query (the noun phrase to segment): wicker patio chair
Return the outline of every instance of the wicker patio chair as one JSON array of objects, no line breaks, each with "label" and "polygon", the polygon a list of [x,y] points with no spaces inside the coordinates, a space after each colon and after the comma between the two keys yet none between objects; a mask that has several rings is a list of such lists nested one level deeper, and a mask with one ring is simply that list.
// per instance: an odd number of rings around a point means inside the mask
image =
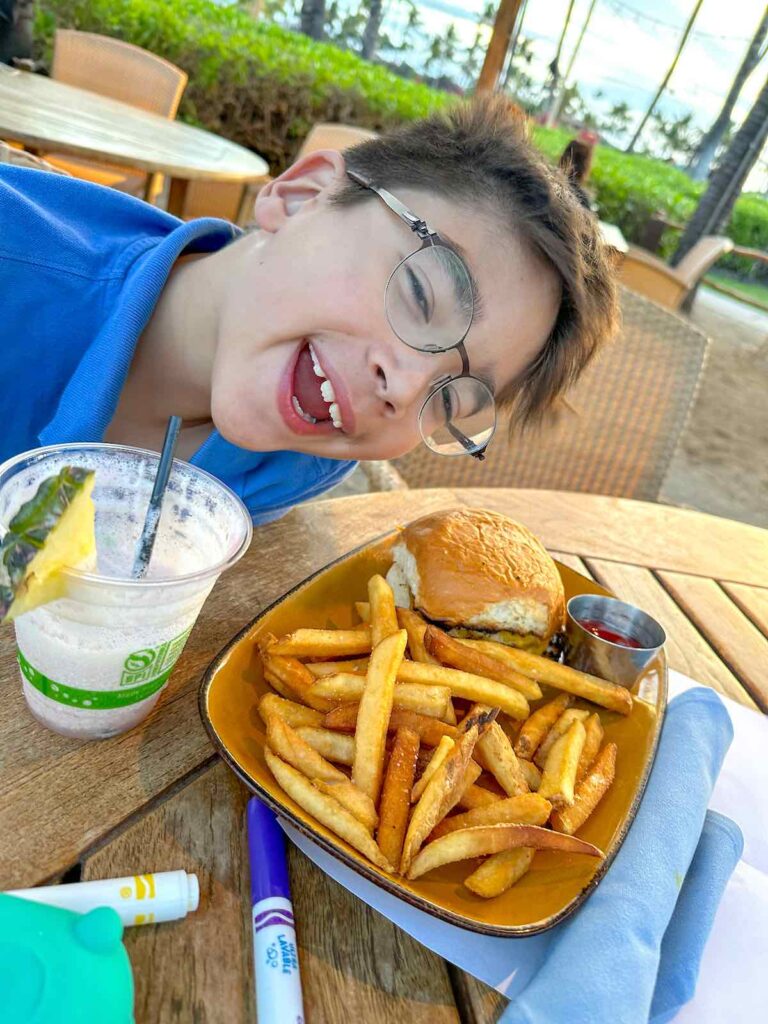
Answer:
[{"label": "wicker patio chair", "polygon": [[720,257],[730,252],[734,246],[732,239],[722,236],[705,236],[696,243],[676,267],[672,267],[650,253],[636,246],[630,246],[619,263],[620,268],[619,275],[622,282],[629,288],[674,311],[680,310],[691,292]]},{"label": "wicker patio chair", "polygon": [[623,326],[618,338],[589,367],[567,397],[573,411],[562,411],[555,423],[532,435],[515,432],[510,436],[504,423],[500,424],[485,461],[443,457],[431,453],[423,446],[392,464],[410,487],[504,486],[580,491],[658,501],[664,478],[694,400],[706,356],[708,338],[688,322],[628,290],[622,289]]},{"label": "wicker patio chair", "polygon": [[[188,78],[185,72],[168,61],[144,49],[111,37],[61,28],[55,35],[52,71],[53,78],[171,119],[175,118]],[[143,194],[148,201],[153,202],[162,190],[163,176],[68,155],[51,153],[46,155],[46,160],[78,177],[135,194]]]},{"label": "wicker patio chair", "polygon": [[377,137],[377,133],[371,130],[339,123],[327,122],[314,125],[304,140],[297,154],[298,159],[312,152],[323,149],[329,149],[341,151],[350,147]]},{"label": "wicker patio chair", "polygon": [[63,174],[67,174],[67,172],[48,163],[44,160],[27,152],[16,144],[11,145],[0,139],[0,164],[6,163],[18,166]]},{"label": "wicker patio chair", "polygon": [[[183,215],[187,219],[204,216],[219,216],[245,227],[252,219],[254,202],[260,188],[271,179],[266,179],[244,186],[218,182],[196,181],[189,182]],[[341,150],[370,138],[376,137],[376,133],[356,127],[332,123],[320,123],[311,129],[297,155],[297,159],[319,149],[332,149]]]}]

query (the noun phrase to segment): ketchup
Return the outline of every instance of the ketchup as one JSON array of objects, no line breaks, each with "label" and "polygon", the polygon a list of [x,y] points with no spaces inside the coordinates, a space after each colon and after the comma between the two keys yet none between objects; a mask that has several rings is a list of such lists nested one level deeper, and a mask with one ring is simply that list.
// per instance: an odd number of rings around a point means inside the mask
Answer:
[{"label": "ketchup", "polygon": [[642,648],[642,644],[633,638],[622,635],[609,628],[604,624],[596,620],[579,620],[579,624],[586,630],[596,636],[604,640],[621,646],[638,649]]}]

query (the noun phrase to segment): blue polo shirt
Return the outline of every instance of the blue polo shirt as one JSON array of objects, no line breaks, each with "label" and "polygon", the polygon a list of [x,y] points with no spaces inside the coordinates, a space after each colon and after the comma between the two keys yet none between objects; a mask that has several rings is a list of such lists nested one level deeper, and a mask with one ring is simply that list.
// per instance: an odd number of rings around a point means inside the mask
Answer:
[{"label": "blue polo shirt", "polygon": [[[185,223],[154,207],[119,192],[57,174],[0,164],[0,461],[40,445],[101,440],[113,416],[138,341],[156,305],[172,267],[182,253],[213,252],[230,243],[240,232],[225,220],[206,218]],[[215,429],[190,461],[220,478],[242,498],[257,524],[277,518],[295,504],[313,497],[341,481],[356,464],[288,451],[252,452],[229,443]]]}]

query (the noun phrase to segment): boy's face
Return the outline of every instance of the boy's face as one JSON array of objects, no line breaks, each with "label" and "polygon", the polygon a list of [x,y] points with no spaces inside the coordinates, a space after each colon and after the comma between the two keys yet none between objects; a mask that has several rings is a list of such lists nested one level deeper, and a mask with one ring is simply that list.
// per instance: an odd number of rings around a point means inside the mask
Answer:
[{"label": "boy's face", "polygon": [[[421,245],[419,238],[376,196],[346,209],[332,206],[327,199],[345,177],[340,153],[313,153],[270,184],[259,194],[255,215],[260,228],[226,250],[228,273],[221,310],[210,402],[216,428],[231,442],[252,450],[292,450],[339,459],[388,459],[404,454],[420,444],[419,412],[436,379],[461,373],[461,358],[455,350],[435,355],[412,350],[395,335],[385,315],[383,294],[394,266]],[[472,374],[487,381],[495,393],[518,377],[542,347],[557,314],[560,290],[555,272],[485,214],[429,193],[397,189],[396,195],[434,230],[460,246],[478,286],[482,307],[465,340]]]}]

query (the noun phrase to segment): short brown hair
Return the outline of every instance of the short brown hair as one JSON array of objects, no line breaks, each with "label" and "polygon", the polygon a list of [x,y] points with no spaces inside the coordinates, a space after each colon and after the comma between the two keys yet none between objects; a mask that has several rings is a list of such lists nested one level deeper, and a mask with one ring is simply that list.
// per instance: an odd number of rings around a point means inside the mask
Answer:
[{"label": "short brown hair", "polygon": [[[496,397],[500,405],[511,411],[514,420],[522,424],[537,423],[576,379],[603,343],[611,337],[617,325],[617,295],[612,268],[600,237],[596,218],[582,207],[562,172],[549,165],[528,139],[525,116],[506,97],[496,96],[459,104],[345,151],[346,165],[369,178],[376,185],[395,191],[399,187],[421,189],[473,204],[485,203],[554,268],[561,282],[561,301],[555,324],[540,353],[519,377]],[[344,206],[362,201],[373,194],[350,180],[333,198],[334,204]]]}]

